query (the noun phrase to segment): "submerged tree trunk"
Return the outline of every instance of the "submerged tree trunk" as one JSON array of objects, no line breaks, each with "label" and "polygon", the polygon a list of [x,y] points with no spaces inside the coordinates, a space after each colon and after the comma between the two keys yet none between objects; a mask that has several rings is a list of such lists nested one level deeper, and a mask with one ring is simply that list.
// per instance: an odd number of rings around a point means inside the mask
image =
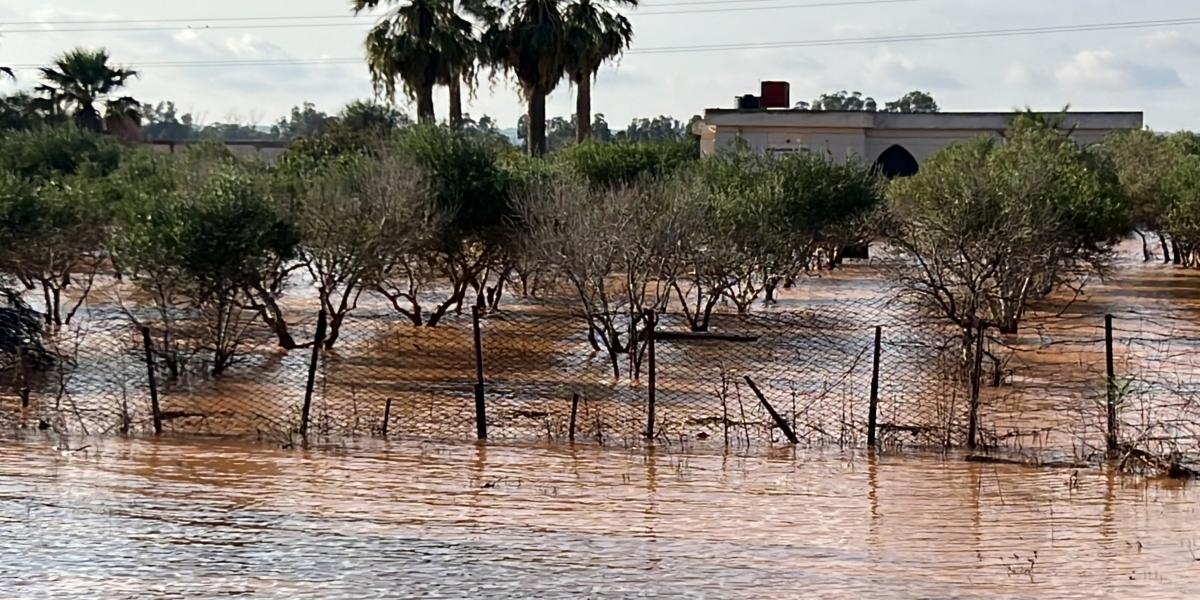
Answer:
[{"label": "submerged tree trunk", "polygon": [[418,122],[423,125],[431,125],[436,124],[436,118],[433,99],[433,92],[432,85],[427,86],[423,86],[417,90],[417,106]]},{"label": "submerged tree trunk", "polygon": [[1178,265],[1182,264],[1182,254],[1181,249],[1179,244],[1176,240],[1172,239],[1171,244],[1173,252],[1172,260],[1173,264]]},{"label": "submerged tree trunk", "polygon": [[456,129],[460,129],[463,123],[462,110],[461,78],[458,74],[454,74],[450,79],[448,87],[449,89],[449,123],[452,128]]},{"label": "submerged tree trunk", "polygon": [[576,82],[577,87],[576,108],[576,142],[583,142],[591,137],[591,79],[590,74],[586,74]]},{"label": "submerged tree trunk", "polygon": [[1164,264],[1169,264],[1171,261],[1171,254],[1168,242],[1164,234],[1160,232],[1156,235],[1158,236],[1163,253],[1163,260]]},{"label": "submerged tree trunk", "polygon": [[527,132],[528,152],[531,156],[543,156],[546,152],[546,115],[545,111],[546,93],[540,89],[534,89],[529,95]]},{"label": "submerged tree trunk", "polygon": [[1147,238],[1145,234],[1141,231],[1135,229],[1135,233],[1140,237],[1142,245],[1143,257],[1144,262],[1149,262],[1152,260],[1153,256],[1149,248]]}]

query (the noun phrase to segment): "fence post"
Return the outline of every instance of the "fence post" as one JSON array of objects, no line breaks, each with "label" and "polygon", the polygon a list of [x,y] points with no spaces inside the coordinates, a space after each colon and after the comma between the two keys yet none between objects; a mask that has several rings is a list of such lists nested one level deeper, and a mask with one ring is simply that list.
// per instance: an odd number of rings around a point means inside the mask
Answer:
[{"label": "fence post", "polygon": [[881,353],[881,334],[882,330],[881,326],[875,326],[873,362],[869,407],[868,422],[868,446],[873,448],[876,444],[877,438],[876,432],[877,424],[879,376]]},{"label": "fence post", "polygon": [[151,398],[151,408],[155,435],[162,435],[162,422],[156,378],[156,372],[151,339],[150,329],[144,325],[141,330],[146,361],[149,387]]},{"label": "fence post", "polygon": [[474,386],[475,410],[477,438],[482,441],[487,439],[487,429],[486,410],[484,390],[484,368],[482,348],[480,318],[480,307],[476,304],[472,309],[474,344],[476,368],[476,382]]},{"label": "fence post", "polygon": [[580,397],[576,391],[572,397],[569,423],[568,438],[571,443],[574,443],[575,439],[577,414]]},{"label": "fence post", "polygon": [[656,345],[655,338],[656,316],[653,310],[647,310],[645,316],[647,323],[646,329],[648,369],[647,425],[645,435],[647,440],[653,440],[655,433],[656,407]]},{"label": "fence post", "polygon": [[299,432],[302,437],[307,437],[312,398],[314,387],[316,370],[318,369],[321,347],[324,343],[327,315],[323,309],[318,314],[317,326],[308,374]]},{"label": "fence post", "polygon": [[1113,318],[1111,314],[1105,314],[1105,321],[1106,382],[1106,397],[1107,419],[1106,444],[1109,455],[1115,455],[1118,449],[1119,422],[1117,416],[1117,389],[1115,376],[1113,342]]},{"label": "fence post", "polygon": [[985,326],[981,321],[976,330],[974,362],[971,373],[968,434],[967,447],[973,450],[977,447],[978,427],[978,416],[980,400],[980,392],[982,372],[982,365],[983,343],[986,330]]},{"label": "fence post", "polygon": [[774,408],[767,400],[765,396],[752,380],[749,375],[745,375],[744,379],[752,391],[757,397],[776,425],[780,429],[791,444],[798,444],[798,438],[787,422]]},{"label": "fence post", "polygon": [[386,439],[388,435],[388,431],[390,420],[390,416],[392,405],[392,398],[387,398],[385,404],[385,409],[381,431],[381,438]]}]

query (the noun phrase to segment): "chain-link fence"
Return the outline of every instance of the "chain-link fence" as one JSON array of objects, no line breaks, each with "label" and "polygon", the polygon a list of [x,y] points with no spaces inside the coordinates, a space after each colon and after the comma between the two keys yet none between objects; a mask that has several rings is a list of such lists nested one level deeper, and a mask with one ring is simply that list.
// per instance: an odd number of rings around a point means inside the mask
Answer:
[{"label": "chain-link fence", "polygon": [[314,316],[292,324],[294,337],[310,342],[284,352],[267,332],[250,332],[232,365],[215,377],[201,347],[183,364],[162,351],[167,343],[122,319],[92,319],[45,336],[45,358],[10,353],[0,356],[0,419],[14,427],[97,434],[146,432],[253,435],[292,444],[303,434],[325,438],[350,436],[514,439],[632,445],[646,442],[744,447],[783,441],[790,437],[803,444],[862,446],[872,437],[887,448],[978,446],[1057,452],[1077,459],[1105,455],[1113,444],[1144,457],[1195,456],[1200,448],[1200,326],[1165,314],[1116,313],[1108,343],[1103,313],[1029,314],[1018,335],[989,334],[977,345],[962,331],[940,325],[890,298],[815,301],[746,315],[716,312],[705,331],[691,331],[686,319],[671,313],[628,319],[632,329],[612,348],[598,340],[587,317],[559,308],[523,305],[485,313],[451,312],[434,327],[418,326],[390,311],[361,311],[344,321],[333,344]]}]

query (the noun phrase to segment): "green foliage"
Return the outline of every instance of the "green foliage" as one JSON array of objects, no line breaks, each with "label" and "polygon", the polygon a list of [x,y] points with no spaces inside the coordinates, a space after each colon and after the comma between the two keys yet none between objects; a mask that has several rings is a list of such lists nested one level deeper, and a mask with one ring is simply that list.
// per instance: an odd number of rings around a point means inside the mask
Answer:
[{"label": "green foliage", "polygon": [[614,143],[607,144],[593,141],[574,145],[556,154],[555,158],[569,170],[583,177],[592,185],[607,186],[629,184],[641,179],[662,177],[673,172],[682,166],[699,159],[691,143],[677,142],[654,143],[648,142]]},{"label": "green foliage", "polygon": [[1175,170],[1186,154],[1185,141],[1182,137],[1169,137],[1160,135],[1148,130],[1134,130],[1114,133],[1105,140],[1102,146],[1103,152],[1113,165],[1122,189],[1129,200],[1133,225],[1155,231],[1161,229],[1166,215],[1171,209],[1171,198],[1167,186],[1171,173]]},{"label": "green foliage", "polygon": [[936,113],[940,110],[938,105],[932,96],[927,92],[916,90],[907,93],[896,101],[886,103],[884,112],[909,113]]},{"label": "green foliage", "polygon": [[457,243],[470,238],[495,238],[503,235],[507,222],[514,214],[510,199],[510,182],[507,172],[500,167],[500,150],[472,137],[448,128],[423,126],[411,129],[400,136],[395,147],[401,155],[410,159],[424,171],[436,210],[448,216],[446,238],[447,243]]},{"label": "green foliage", "polygon": [[103,176],[117,167],[122,156],[122,145],[114,139],[72,126],[42,127],[25,131],[10,132],[0,138],[0,171],[9,171],[25,179],[48,180],[67,175]]},{"label": "green foliage", "polygon": [[985,137],[948,147],[927,161],[916,176],[892,181],[888,193],[896,223],[892,242],[907,253],[911,267],[896,272],[901,287],[959,326],[973,329],[980,321],[1008,332],[1014,331],[1030,300],[1045,296],[1062,284],[1078,281],[1082,275],[1102,269],[1110,247],[1129,230],[1129,206],[1110,164],[1097,152],[1081,148],[1053,123],[1025,113],[1015,117],[1002,143]]}]

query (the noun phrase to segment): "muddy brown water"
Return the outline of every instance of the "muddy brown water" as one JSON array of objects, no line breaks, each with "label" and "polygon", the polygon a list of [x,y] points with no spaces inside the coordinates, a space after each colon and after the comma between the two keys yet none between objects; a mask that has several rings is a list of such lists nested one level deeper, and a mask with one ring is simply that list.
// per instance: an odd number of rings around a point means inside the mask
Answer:
[{"label": "muddy brown water", "polygon": [[1015,466],[968,463],[955,455],[886,455],[788,450],[746,457],[594,448],[402,443],[292,451],[203,439],[141,440],[71,440],[79,452],[62,452],[47,438],[0,443],[0,598],[152,598],[156,597],[349,598],[703,597],[708,598],[1188,598],[1200,588],[1200,493],[1194,485],[1117,475],[1099,470],[1036,470]]}]

